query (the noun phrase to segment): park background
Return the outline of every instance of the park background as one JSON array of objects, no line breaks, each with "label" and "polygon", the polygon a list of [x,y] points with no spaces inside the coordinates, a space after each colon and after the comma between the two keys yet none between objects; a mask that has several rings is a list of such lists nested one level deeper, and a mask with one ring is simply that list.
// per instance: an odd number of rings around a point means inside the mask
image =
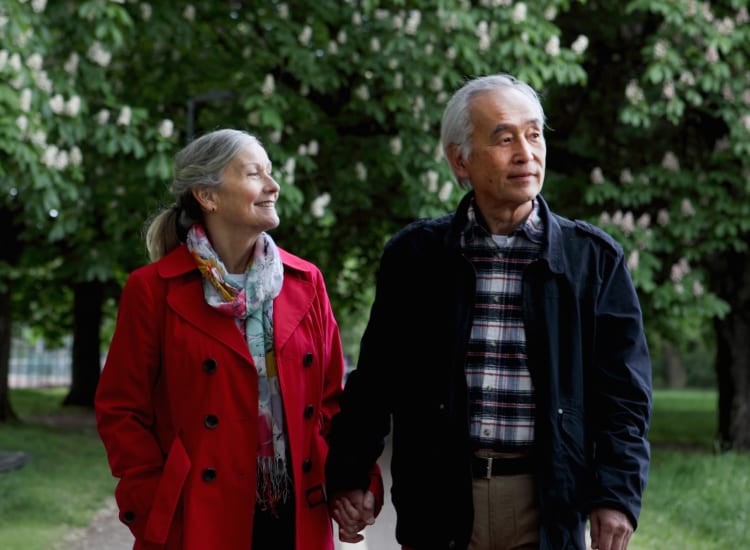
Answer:
[{"label": "park background", "polygon": [[468,77],[503,71],[517,75],[540,91],[547,116],[548,160],[544,194],[556,212],[598,224],[622,242],[642,302],[657,388],[706,388],[716,397],[710,446],[717,455],[745,456],[750,446],[750,251],[750,18],[746,0],[707,1],[677,0],[648,1],[372,0],[152,2],[125,0],[11,0],[0,4],[0,246],[0,431],[24,422],[14,406],[11,368],[21,362],[46,366],[39,358],[18,359],[23,349],[64,350],[71,373],[60,401],[63,408],[90,408],[113,325],[119,294],[128,272],[147,261],[142,236],[145,221],[166,203],[172,157],[190,138],[226,125],[251,131],[265,143],[281,185],[281,226],[272,233],[278,244],[318,264],[324,273],[352,365],[372,297],[373,277],[384,242],[400,227],[418,217],[440,215],[453,209],[461,196],[439,148],[439,120],[449,95]]}]

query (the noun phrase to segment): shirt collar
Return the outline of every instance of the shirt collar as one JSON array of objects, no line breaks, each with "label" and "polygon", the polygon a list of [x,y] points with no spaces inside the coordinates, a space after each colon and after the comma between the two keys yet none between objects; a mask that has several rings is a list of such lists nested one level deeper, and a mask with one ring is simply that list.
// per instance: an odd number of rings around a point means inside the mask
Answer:
[{"label": "shirt collar", "polygon": [[[532,210],[525,220],[514,229],[509,236],[517,236],[521,235],[533,243],[542,243],[544,235],[544,224],[539,213],[539,201],[534,199],[532,202]],[[480,236],[485,237],[491,235],[486,223],[480,211],[476,206],[475,200],[472,199],[467,212],[467,224],[464,232],[465,238],[470,239],[475,238]]]}]

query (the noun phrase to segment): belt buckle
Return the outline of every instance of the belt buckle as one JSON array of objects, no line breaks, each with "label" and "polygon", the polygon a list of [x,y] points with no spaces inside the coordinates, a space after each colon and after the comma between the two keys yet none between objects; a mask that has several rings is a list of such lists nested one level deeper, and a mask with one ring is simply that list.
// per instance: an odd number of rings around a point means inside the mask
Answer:
[{"label": "belt buckle", "polygon": [[487,461],[485,478],[489,480],[490,479],[492,478],[492,469],[493,457],[489,456],[485,458]]}]

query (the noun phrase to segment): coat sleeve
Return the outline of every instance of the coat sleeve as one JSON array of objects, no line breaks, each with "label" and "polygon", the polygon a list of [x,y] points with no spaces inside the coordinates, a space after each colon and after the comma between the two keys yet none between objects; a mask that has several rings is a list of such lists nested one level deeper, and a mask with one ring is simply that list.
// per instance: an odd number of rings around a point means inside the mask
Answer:
[{"label": "coat sleeve", "polygon": [[120,511],[120,519],[129,526],[135,537],[142,540],[146,523],[163,467],[165,454],[154,435],[154,391],[160,370],[161,340],[165,296],[162,282],[154,273],[152,279],[145,276],[146,271],[142,270],[130,275],[121,296],[115,330],[95,396],[95,410],[98,431],[105,447],[112,474],[119,480],[115,493]]},{"label": "coat sleeve", "polygon": [[590,507],[606,507],[619,509],[625,512],[636,527],[641,507],[642,495],[646,484],[650,459],[650,447],[647,437],[652,411],[652,387],[651,364],[645,336],[639,300],[621,251],[612,260],[611,269],[605,271],[596,307],[596,329],[594,383],[593,392],[589,394],[597,413],[594,428],[594,452],[596,489]]}]

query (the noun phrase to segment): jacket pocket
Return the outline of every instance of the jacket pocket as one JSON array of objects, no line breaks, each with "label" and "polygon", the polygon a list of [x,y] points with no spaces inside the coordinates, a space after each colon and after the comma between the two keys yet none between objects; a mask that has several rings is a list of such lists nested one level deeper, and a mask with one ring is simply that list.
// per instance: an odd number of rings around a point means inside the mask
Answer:
[{"label": "jacket pocket", "polygon": [[191,461],[179,437],[174,438],[158,485],[153,503],[146,526],[144,536],[146,540],[162,544],[166,542],[176,509],[182,493],[183,487],[191,466]]}]

